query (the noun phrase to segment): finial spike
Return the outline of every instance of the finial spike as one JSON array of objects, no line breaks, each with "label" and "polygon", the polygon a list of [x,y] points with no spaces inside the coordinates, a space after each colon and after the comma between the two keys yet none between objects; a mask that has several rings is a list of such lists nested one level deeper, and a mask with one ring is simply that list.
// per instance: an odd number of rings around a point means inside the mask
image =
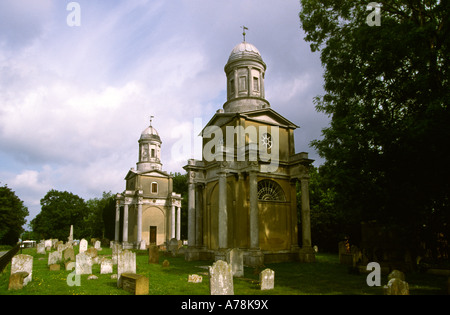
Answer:
[{"label": "finial spike", "polygon": [[150,117],[150,128],[152,125],[152,121],[154,117],[152,114]]},{"label": "finial spike", "polygon": [[243,38],[243,42],[247,41],[245,40],[246,32],[245,31],[249,29],[247,27],[243,25],[243,26],[240,27],[243,29],[243,34],[242,32]]}]

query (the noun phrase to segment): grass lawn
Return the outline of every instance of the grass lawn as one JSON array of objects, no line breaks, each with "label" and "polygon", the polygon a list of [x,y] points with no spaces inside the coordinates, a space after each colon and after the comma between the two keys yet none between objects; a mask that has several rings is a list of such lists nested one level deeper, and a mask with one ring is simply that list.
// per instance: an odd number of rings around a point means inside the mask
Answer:
[{"label": "grass lawn", "polygon": [[[245,268],[244,278],[234,278],[234,291],[236,295],[303,295],[307,294],[336,295],[373,295],[382,294],[382,287],[369,287],[366,283],[366,275],[352,274],[348,273],[348,267],[340,264],[337,255],[321,253],[317,255],[317,262],[312,264],[298,263],[290,263],[267,264],[266,267],[275,270],[275,290],[260,291],[258,284],[258,275],[253,268]],[[126,291],[117,288],[117,280],[111,278],[110,274],[100,275],[100,265],[93,265],[93,274],[98,276],[98,280],[87,280],[88,275],[81,275],[81,286],[69,286],[66,281],[71,271],[49,271],[47,264],[48,255],[40,255],[36,253],[36,249],[24,249],[22,253],[34,256],[32,281],[22,290],[16,291],[8,291],[8,286],[10,271],[10,264],[0,275],[0,295],[53,295],[130,295]],[[148,264],[148,256],[146,251],[137,251],[137,273],[149,277],[149,295],[209,295],[209,279],[207,266],[212,265],[212,261],[202,261],[186,262],[183,257],[164,257],[160,251],[160,265]],[[412,273],[405,276],[410,288],[410,295],[427,294],[446,294],[447,278],[424,274]],[[203,276],[203,282],[198,284],[186,282],[189,274],[198,274]],[[111,255],[111,249],[106,248],[99,252],[100,255]],[[162,262],[166,259],[171,263],[167,269],[162,267]],[[387,284],[386,276],[382,276],[382,285]],[[117,272],[116,264],[113,272]],[[78,248],[74,247],[77,254]]]}]

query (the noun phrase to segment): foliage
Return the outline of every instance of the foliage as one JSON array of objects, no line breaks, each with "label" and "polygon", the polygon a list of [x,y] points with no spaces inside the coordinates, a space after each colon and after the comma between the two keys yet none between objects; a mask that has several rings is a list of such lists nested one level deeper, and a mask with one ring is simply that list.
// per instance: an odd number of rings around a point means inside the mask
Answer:
[{"label": "foliage", "polygon": [[86,225],[89,209],[82,198],[69,192],[65,191],[50,190],[40,201],[41,207],[41,212],[32,220],[30,225],[35,233],[38,234],[40,239],[47,238],[56,238],[62,240],[66,240],[69,235],[71,225],[74,225],[74,239],[85,237],[89,231],[89,226]]},{"label": "foliage", "polygon": [[[98,198],[89,199],[86,203],[89,210],[88,215],[85,219],[86,227],[86,234],[90,236],[90,237],[101,238],[107,237],[109,239],[114,239],[115,219],[115,202],[114,195],[110,192],[103,192],[102,197]],[[104,234],[108,234],[107,236]]]},{"label": "foliage", "polygon": [[26,223],[25,217],[29,214],[27,207],[23,206],[23,201],[16,196],[15,192],[5,185],[6,186],[0,186],[0,244],[11,245],[15,244],[18,240],[23,230],[22,226]]},{"label": "foliage", "polygon": [[415,245],[419,237],[433,238],[439,231],[449,237],[450,195],[450,170],[448,166],[450,151],[445,149],[450,137],[450,24],[450,1],[377,1],[381,6],[381,25],[369,27],[365,22],[370,12],[366,10],[366,5],[358,1],[328,1],[302,0],[302,9],[299,15],[302,27],[306,33],[305,39],[311,43],[311,51],[320,51],[322,63],[325,69],[324,80],[325,94],[315,98],[316,109],[331,116],[331,125],[323,131],[323,139],[311,142],[324,159],[330,186],[335,193],[335,211],[348,213],[355,221],[375,219],[387,228],[394,229],[404,246]]}]

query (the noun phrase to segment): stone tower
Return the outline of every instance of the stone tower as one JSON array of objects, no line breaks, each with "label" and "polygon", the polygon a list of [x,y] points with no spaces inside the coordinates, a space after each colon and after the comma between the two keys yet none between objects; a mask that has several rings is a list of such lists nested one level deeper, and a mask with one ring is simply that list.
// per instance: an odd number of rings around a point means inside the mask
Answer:
[{"label": "stone tower", "polygon": [[[305,152],[295,153],[294,131],[298,126],[274,111],[266,99],[264,82],[266,67],[258,48],[244,41],[233,48],[224,68],[227,80],[227,100],[211,119],[201,132],[203,140],[203,160],[189,160],[185,168],[189,177],[188,242],[187,260],[206,259],[225,259],[226,252],[233,248],[239,248],[244,251],[244,261],[246,265],[256,266],[271,262],[292,261],[310,262],[316,260],[311,244],[309,197],[308,187],[309,179],[309,168],[312,162]],[[301,239],[299,242],[296,190],[296,184],[299,180],[302,193],[301,229]]]}]

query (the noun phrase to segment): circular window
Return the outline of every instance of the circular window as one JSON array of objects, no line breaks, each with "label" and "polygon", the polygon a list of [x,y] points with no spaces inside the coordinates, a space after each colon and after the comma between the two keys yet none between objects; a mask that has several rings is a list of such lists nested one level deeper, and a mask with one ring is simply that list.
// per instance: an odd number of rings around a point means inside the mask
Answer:
[{"label": "circular window", "polygon": [[285,195],[283,190],[279,184],[272,180],[262,180],[258,182],[258,200],[269,201],[286,201]]},{"label": "circular window", "polygon": [[272,147],[272,138],[270,134],[268,133],[263,133],[261,137],[261,142],[262,146],[266,148],[267,149],[271,149]]}]

